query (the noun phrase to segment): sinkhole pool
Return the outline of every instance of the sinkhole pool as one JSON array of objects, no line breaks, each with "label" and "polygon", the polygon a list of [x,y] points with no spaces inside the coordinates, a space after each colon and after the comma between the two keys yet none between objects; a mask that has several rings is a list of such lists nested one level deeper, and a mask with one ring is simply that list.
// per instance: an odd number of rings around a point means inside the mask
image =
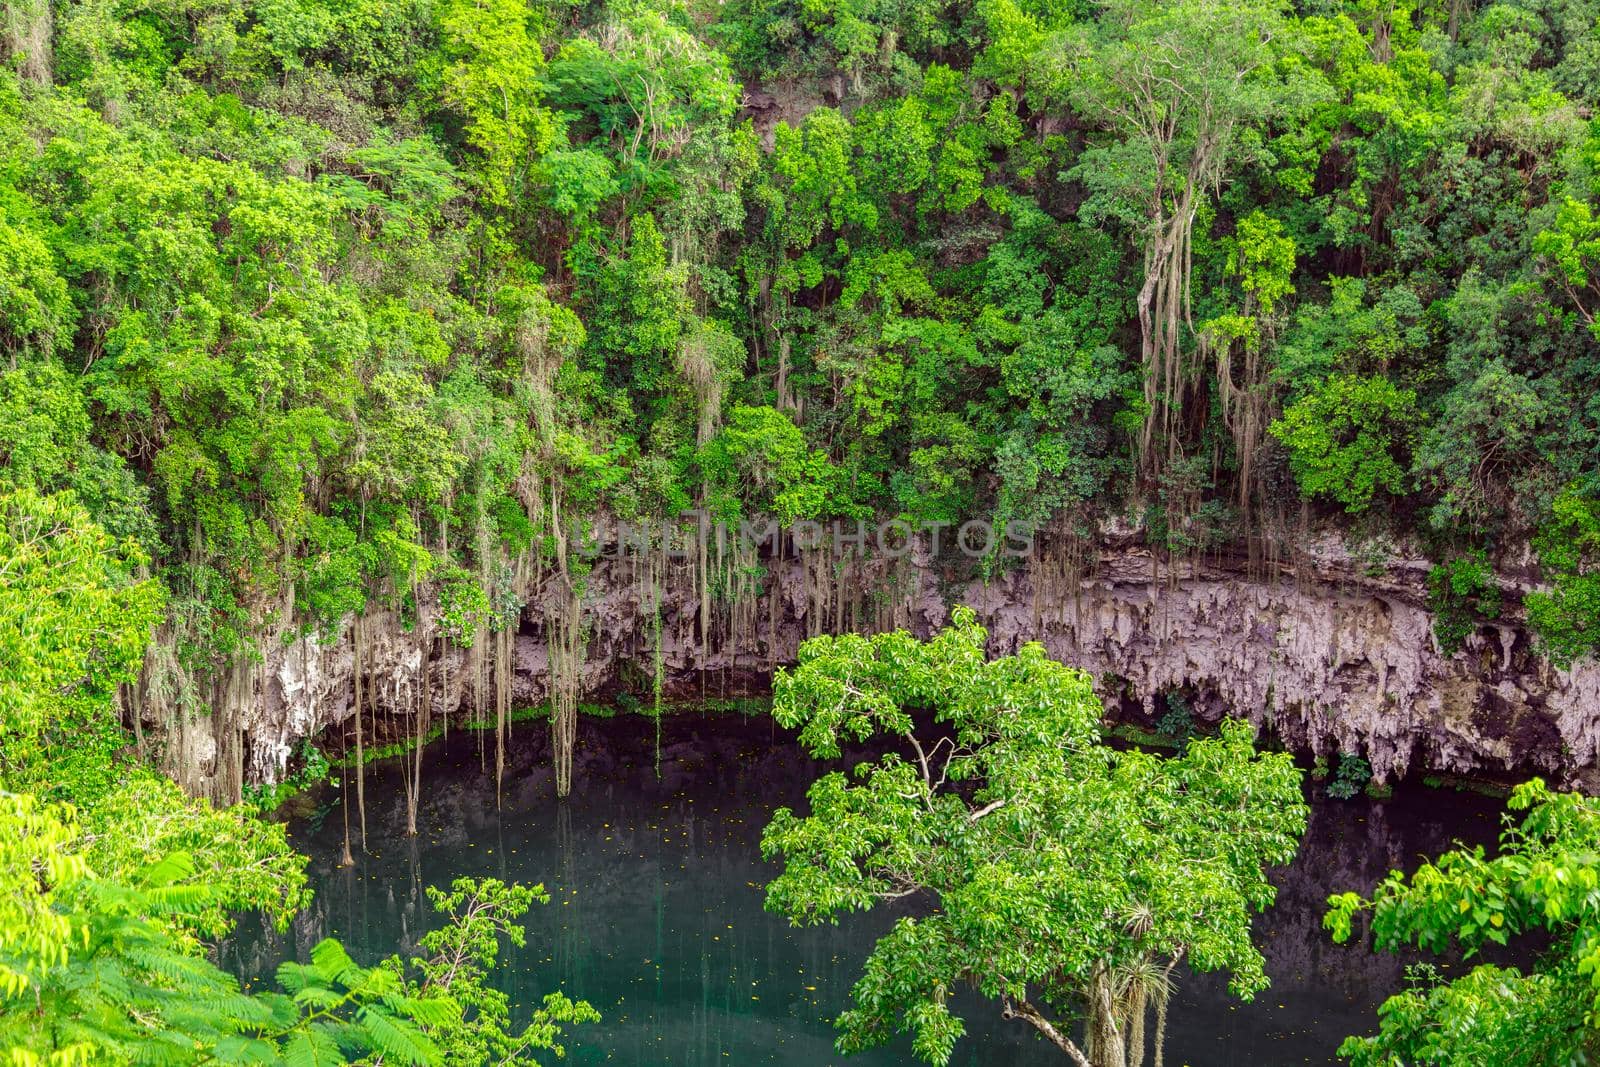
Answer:
[{"label": "sinkhole pool", "polygon": [[[338,867],[345,826],[339,790],[330,784],[298,797],[288,810],[291,842],[309,856],[314,899],[284,935],[247,921],[220,949],[223,964],[253,982],[329,935],[341,939],[362,964],[412,950],[435,919],[422,890],[466,875],[543,884],[553,899],[529,912],[527,947],[503,950],[496,979],[523,1014],[554,988],[593,1003],[604,1019],[573,1031],[567,1064],[694,1067],[763,1065],[883,1067],[913,1063],[908,1041],[847,1059],[834,1052],[831,1019],[844,1006],[873,941],[899,913],[889,908],[822,927],[797,929],[763,910],[763,886],[776,869],[759,858],[759,835],[774,807],[803,808],[806,786],[829,766],[812,760],[770,720],[679,713],[662,720],[658,763],[655,721],[634,715],[581,719],[572,798],[555,799],[545,724],[518,724],[508,744],[503,794],[497,808],[491,736],[459,731],[425,750],[418,837],[407,837],[401,765],[395,760],[369,766],[366,783],[368,849],[350,869]],[[1332,1064],[1343,1036],[1372,1030],[1378,1004],[1403,984],[1405,960],[1357,945],[1334,946],[1320,925],[1327,895],[1347,889],[1368,890],[1392,868],[1409,868],[1454,842],[1490,843],[1497,834],[1501,803],[1481,796],[1405,785],[1389,801],[1315,799],[1309,828],[1294,864],[1275,873],[1279,902],[1255,924],[1272,986],[1248,1005],[1227,996],[1225,976],[1182,973],[1170,1013],[1165,1062],[1173,1067]],[[1064,1063],[1065,1057],[1021,1023],[1003,1021],[994,1005],[968,994],[954,1005],[968,1027],[953,1062],[968,1067]]]}]

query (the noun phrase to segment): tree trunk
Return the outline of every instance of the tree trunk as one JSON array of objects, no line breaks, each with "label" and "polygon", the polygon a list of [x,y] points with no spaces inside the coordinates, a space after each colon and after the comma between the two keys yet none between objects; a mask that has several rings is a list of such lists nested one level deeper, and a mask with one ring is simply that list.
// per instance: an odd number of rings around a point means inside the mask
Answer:
[{"label": "tree trunk", "polygon": [[1148,994],[1147,986],[1137,980],[1129,990],[1124,1020],[1127,1036],[1126,1067],[1142,1067],[1145,1056],[1145,1029]]},{"label": "tree trunk", "polygon": [[1164,1043],[1168,1009],[1168,997],[1162,997],[1156,1003],[1156,1024],[1153,1047],[1153,1067],[1164,1067]]},{"label": "tree trunk", "polygon": [[1090,981],[1087,1005],[1092,1067],[1127,1067],[1126,1034],[1120,1024],[1115,976],[1103,966],[1098,968]]},{"label": "tree trunk", "polygon": [[1168,1008],[1173,987],[1170,976],[1182,957],[1181,952],[1169,961],[1164,972],[1162,981],[1158,987],[1156,1001],[1156,1027],[1154,1037],[1153,1067],[1163,1067],[1164,1059],[1164,1045]]}]

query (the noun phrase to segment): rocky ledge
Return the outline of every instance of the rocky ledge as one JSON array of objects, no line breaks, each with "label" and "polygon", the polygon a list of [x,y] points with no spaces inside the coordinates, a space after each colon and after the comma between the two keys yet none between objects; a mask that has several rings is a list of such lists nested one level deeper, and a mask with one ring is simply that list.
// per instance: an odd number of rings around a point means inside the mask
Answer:
[{"label": "rocky ledge", "polygon": [[[1304,540],[1292,560],[1261,564],[1226,555],[1169,566],[1145,547],[1136,532],[1107,530],[1092,562],[1065,580],[1060,566],[1031,563],[992,581],[962,580],[928,559],[861,568],[851,592],[818,590],[816,562],[795,557],[766,563],[778,577],[778,604],[765,597],[746,608],[746,623],[703,645],[698,621],[704,599],[689,572],[666,584],[661,607],[660,657],[668,683],[686,687],[707,672],[761,673],[790,660],[806,635],[835,628],[901,626],[924,635],[942,625],[954,603],[968,603],[985,619],[997,654],[1038,639],[1055,658],[1091,673],[1111,715],[1153,718],[1167,693],[1181,692],[1201,720],[1242,716],[1273,732],[1292,748],[1325,757],[1344,752],[1364,755],[1380,782],[1412,773],[1448,773],[1508,780],[1538,773],[1557,783],[1600,792],[1600,667],[1588,662],[1560,671],[1538,656],[1520,618],[1525,569],[1503,568],[1504,617],[1478,627],[1460,651],[1444,655],[1436,641],[1426,599],[1427,560],[1396,547],[1356,552],[1336,533]],[[354,649],[348,628],[333,641],[277,642],[240,691],[236,710],[174,728],[168,758],[180,780],[197,792],[216,792],[218,752],[236,752],[233,780],[273,781],[283,774],[296,743],[344,722],[352,713]],[[643,606],[636,565],[602,558],[585,581],[584,611],[588,633],[581,687],[594,694],[626,677],[650,677],[655,659],[655,615]],[[368,617],[364,654],[366,683],[384,717],[402,719],[416,709],[424,643],[394,616]],[[548,655],[539,604],[533,603],[512,643],[512,697],[519,706],[541,702],[548,695]],[[468,654],[433,638],[428,676],[433,710],[471,708],[474,665]],[[869,599],[875,605],[869,619],[858,608]]]}]

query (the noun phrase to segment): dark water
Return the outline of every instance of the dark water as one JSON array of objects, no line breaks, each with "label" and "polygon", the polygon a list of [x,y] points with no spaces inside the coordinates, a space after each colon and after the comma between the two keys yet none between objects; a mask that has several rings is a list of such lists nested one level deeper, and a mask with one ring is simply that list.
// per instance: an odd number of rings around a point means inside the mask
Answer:
[{"label": "dark water", "polygon": [[[496,811],[493,776],[480,771],[479,736],[458,735],[427,750],[420,837],[405,838],[404,797],[397,764],[372,768],[366,786],[370,851],[353,869],[338,869],[344,827],[337,789],[304,796],[289,829],[295,845],[308,854],[315,899],[285,936],[245,928],[223,948],[224,963],[246,977],[267,973],[288,954],[302,958],[324,936],[339,937],[363,963],[412,948],[433,921],[421,888],[467,875],[544,884],[553,900],[529,913],[527,947],[502,955],[500,983],[523,1010],[557,987],[594,1004],[604,1021],[577,1031],[568,1064],[685,1065],[838,1065],[830,1019],[843,1006],[873,941],[894,916],[874,913],[822,928],[794,929],[762,910],[762,886],[774,870],[760,860],[756,842],[772,808],[803,805],[804,790],[823,768],[766,721],[682,717],[666,719],[657,779],[652,721],[627,717],[582,720],[573,799],[554,800],[545,726],[520,726],[510,745],[503,806]],[[1329,892],[1371,888],[1390,868],[1408,868],[1456,840],[1488,843],[1498,831],[1498,801],[1419,787],[1401,788],[1392,801],[1317,801],[1298,859],[1278,874],[1279,904],[1256,923],[1273,986],[1248,1006],[1228,998],[1223,977],[1183,975],[1170,1019],[1166,1062],[1175,1067],[1332,1063],[1343,1036],[1372,1029],[1377,1005],[1401,984],[1403,961],[1356,946],[1333,946],[1320,926]],[[956,1005],[969,1027],[954,1062],[975,1067],[1065,1063],[1061,1054],[975,996]],[[904,1043],[848,1060],[872,1066],[914,1063]]]}]

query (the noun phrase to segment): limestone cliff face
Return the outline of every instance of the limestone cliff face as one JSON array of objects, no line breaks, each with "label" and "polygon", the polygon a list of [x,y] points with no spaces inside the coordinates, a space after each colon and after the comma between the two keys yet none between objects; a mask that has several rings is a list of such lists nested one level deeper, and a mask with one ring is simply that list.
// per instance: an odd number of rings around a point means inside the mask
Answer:
[{"label": "limestone cliff face", "polygon": [[[1048,606],[1041,621],[1032,617],[1025,576],[989,592],[985,604],[992,634],[1005,645],[1039,639],[1054,657],[1091,671],[1108,701],[1136,702],[1150,713],[1157,694],[1181,688],[1204,717],[1239,716],[1271,728],[1292,748],[1330,756],[1341,751],[1365,754],[1380,779],[1395,779],[1411,771],[1442,771],[1515,777],[1538,773],[1568,785],[1600,786],[1594,771],[1600,738],[1600,667],[1588,662],[1560,672],[1534,653],[1529,636],[1514,615],[1478,629],[1460,653],[1442,655],[1425,602],[1426,561],[1391,559],[1368,575],[1331,539],[1292,573],[1252,579],[1229,567],[1198,566],[1174,580],[1135,553],[1114,558],[1072,598]],[[1512,582],[1508,603],[1521,600]]]},{"label": "limestone cliff face", "polygon": [[[1426,560],[1396,550],[1356,555],[1334,534],[1312,542],[1288,565],[1250,568],[1230,560],[1193,563],[1172,574],[1131,536],[1106,536],[1094,565],[1068,584],[1055,568],[1029,565],[993,582],[961,581],[928,560],[862,568],[850,589],[819,590],[815,563],[793,558],[770,565],[778,577],[778,605],[765,598],[748,608],[743,628],[716,627],[703,647],[698,622],[702,599],[688,573],[667,582],[661,609],[661,657],[669,681],[686,685],[704,672],[761,672],[791,660],[805,636],[834,629],[902,626],[923,634],[940,627],[956,602],[974,606],[989,627],[996,654],[1039,639],[1052,656],[1090,672],[1111,714],[1154,713],[1161,694],[1181,689],[1201,717],[1241,716],[1274,730],[1290,747],[1319,754],[1362,752],[1383,780],[1422,770],[1510,777],[1541,773],[1554,782],[1600,790],[1600,666],[1588,662],[1560,672],[1536,655],[1518,617],[1526,579],[1513,569],[1502,570],[1507,615],[1473,635],[1460,653],[1440,654],[1425,601]],[[270,781],[282,774],[295,744],[351,717],[355,653],[348,630],[327,645],[307,640],[273,646],[231,717],[239,739],[174,738],[182,779],[202,793],[217,774],[218,752],[237,747],[244,780]],[[588,579],[584,605],[589,635],[581,683],[594,693],[627,672],[649,678],[655,657],[654,620],[630,563],[601,559]],[[391,616],[369,617],[364,653],[366,683],[384,720],[404,718],[417,708],[423,642]],[[545,638],[536,604],[529,607],[513,645],[513,698],[519,706],[545,700],[549,678]],[[434,639],[430,654],[430,699],[435,710],[473,708],[475,663],[463,652]]]}]

